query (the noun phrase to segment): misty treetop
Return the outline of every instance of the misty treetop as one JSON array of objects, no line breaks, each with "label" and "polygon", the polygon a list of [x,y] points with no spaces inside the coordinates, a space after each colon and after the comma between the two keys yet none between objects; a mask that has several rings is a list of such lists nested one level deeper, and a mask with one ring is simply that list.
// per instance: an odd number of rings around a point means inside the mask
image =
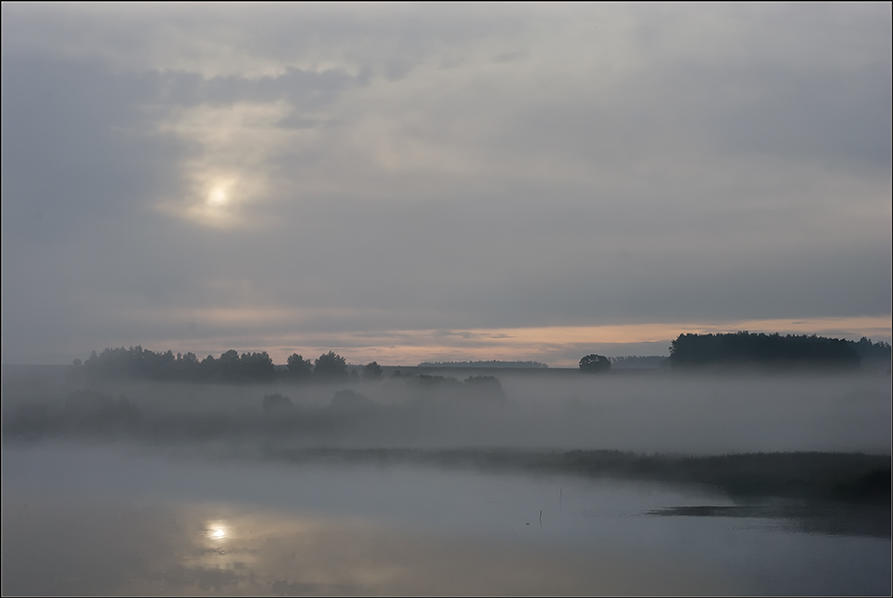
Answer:
[{"label": "misty treetop", "polygon": [[854,343],[854,347],[862,360],[878,360],[889,361],[891,358],[891,344],[882,341],[875,343],[863,336],[859,341]]},{"label": "misty treetop", "polygon": [[278,371],[267,352],[252,352],[240,353],[235,350],[224,351],[218,358],[209,355],[200,361],[194,353],[156,352],[137,346],[128,348],[107,348],[98,354],[94,351],[86,361],[75,360],[74,364],[77,370],[90,377],[120,377],[175,381],[224,382],[262,382],[282,378],[298,380],[313,378],[327,380],[340,380],[347,377],[346,359],[331,351],[318,357],[314,364],[297,354],[290,355],[284,370]]},{"label": "misty treetop", "polygon": [[313,371],[313,363],[309,360],[304,360],[301,355],[295,353],[287,358],[287,372],[290,378],[306,378],[310,377]]},{"label": "misty treetop", "polygon": [[579,368],[582,372],[591,373],[605,372],[611,369],[611,362],[606,356],[595,354],[589,354],[580,359],[579,364]]},{"label": "misty treetop", "polygon": [[835,367],[854,368],[869,360],[890,360],[891,346],[884,342],[874,343],[864,337],[859,342],[813,335],[788,335],[757,333],[740,331],[736,333],[712,334],[681,334],[671,345],[669,362],[674,367],[682,367],[712,365],[745,365],[750,364],[776,366]]},{"label": "misty treetop", "polygon": [[275,375],[275,369],[271,359],[266,352],[239,353],[234,350],[225,351],[216,359],[210,355],[200,361],[194,353],[176,354],[169,350],[165,352],[156,352],[138,346],[127,348],[108,348],[98,354],[94,351],[81,367],[89,375],[104,377],[121,377],[144,378],[159,380],[206,380],[210,381],[271,380]]},{"label": "misty treetop", "polygon": [[336,379],[343,379],[347,377],[347,366],[345,358],[331,351],[322,355],[315,360],[314,369],[314,376],[319,378]]},{"label": "misty treetop", "polygon": [[374,361],[364,366],[363,370],[363,374],[365,378],[370,379],[378,379],[382,377],[383,370],[379,364],[375,361]]}]

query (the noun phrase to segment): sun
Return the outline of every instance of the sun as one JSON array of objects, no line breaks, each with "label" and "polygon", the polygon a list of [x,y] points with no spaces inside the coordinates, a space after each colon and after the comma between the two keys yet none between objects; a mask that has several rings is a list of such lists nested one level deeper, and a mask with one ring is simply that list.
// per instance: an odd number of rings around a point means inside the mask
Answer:
[{"label": "sun", "polygon": [[216,173],[196,177],[188,192],[188,199],[184,198],[181,209],[181,214],[200,225],[220,229],[227,229],[239,224],[240,209],[246,199],[252,191],[250,186],[246,186],[244,178],[232,174]]},{"label": "sun", "polygon": [[227,186],[223,185],[217,185],[211,189],[207,196],[206,200],[207,206],[221,208],[227,204],[228,200]]}]

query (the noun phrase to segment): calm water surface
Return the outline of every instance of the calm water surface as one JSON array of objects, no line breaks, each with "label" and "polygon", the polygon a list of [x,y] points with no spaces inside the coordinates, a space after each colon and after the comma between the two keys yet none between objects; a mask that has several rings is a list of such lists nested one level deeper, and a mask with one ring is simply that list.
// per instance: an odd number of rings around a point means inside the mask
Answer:
[{"label": "calm water surface", "polygon": [[326,466],[217,461],[154,456],[124,448],[54,446],[8,447],[3,451],[3,593],[8,594],[684,594],[890,594],[890,538],[824,533],[785,517],[757,516],[697,516],[657,516],[648,512],[672,507],[735,506],[727,497],[705,491],[649,483],[563,476],[542,476],[427,467],[358,465]]}]

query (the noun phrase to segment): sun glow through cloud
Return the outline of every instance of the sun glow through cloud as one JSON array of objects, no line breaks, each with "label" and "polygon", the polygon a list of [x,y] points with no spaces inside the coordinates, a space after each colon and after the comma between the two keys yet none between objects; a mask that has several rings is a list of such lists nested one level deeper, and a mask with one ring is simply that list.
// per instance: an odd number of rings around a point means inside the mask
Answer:
[{"label": "sun glow through cloud", "polygon": [[618,352],[663,352],[679,332],[740,329],[886,338],[890,337],[890,4],[747,7],[720,6],[705,13],[671,5],[656,11],[621,5],[495,7],[419,9],[410,5],[359,8],[271,5],[259,11],[172,6],[145,9],[4,3],[4,76],[17,85],[4,85],[4,265],[3,360],[66,364],[95,348],[150,343],[161,350],[268,350],[280,364],[291,352],[337,350],[354,362],[405,363],[444,359],[530,359],[571,366],[581,349],[614,343]]},{"label": "sun glow through cloud", "polygon": [[216,228],[230,228],[248,223],[249,213],[241,209],[247,204],[269,201],[271,186],[271,162],[285,147],[294,142],[294,132],[277,124],[291,113],[292,105],[284,101],[267,102],[239,102],[222,106],[202,104],[188,108],[172,110],[157,127],[158,133],[189,143],[193,149],[179,167],[182,175],[182,188],[179,197],[162,199],[157,206],[172,216],[183,217],[201,226]]},{"label": "sun glow through cloud", "polygon": [[226,526],[219,522],[209,523],[205,531],[206,535],[209,539],[218,541],[226,539],[228,535],[228,530]]},{"label": "sun glow through cloud", "polygon": [[228,200],[227,186],[219,185],[211,189],[206,200],[206,204],[210,207],[223,207],[227,204]]}]

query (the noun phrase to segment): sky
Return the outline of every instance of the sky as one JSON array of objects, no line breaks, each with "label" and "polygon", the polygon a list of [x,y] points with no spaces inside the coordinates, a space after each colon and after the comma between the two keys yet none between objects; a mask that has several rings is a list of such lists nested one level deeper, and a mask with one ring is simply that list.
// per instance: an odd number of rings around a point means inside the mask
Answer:
[{"label": "sky", "polygon": [[619,4],[240,4],[2,4],[2,359],[3,363],[69,363],[106,347],[134,345],[200,354],[265,350],[280,364],[294,351],[311,358],[332,348],[353,363],[414,364],[421,361],[483,359],[533,360],[572,367],[582,355],[667,354],[669,342],[681,332],[758,330],[891,339],[891,3]]}]

